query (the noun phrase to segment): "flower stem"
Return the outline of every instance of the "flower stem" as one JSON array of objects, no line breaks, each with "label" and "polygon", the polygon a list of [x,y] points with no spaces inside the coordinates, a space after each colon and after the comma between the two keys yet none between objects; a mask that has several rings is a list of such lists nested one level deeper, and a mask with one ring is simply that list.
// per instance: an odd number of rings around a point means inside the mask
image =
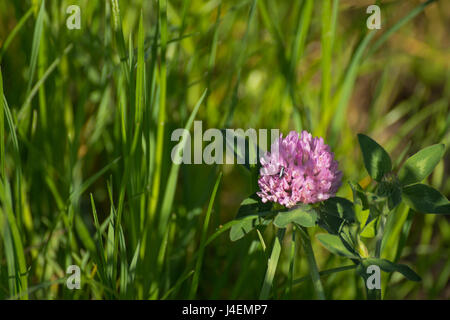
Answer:
[{"label": "flower stem", "polygon": [[[378,259],[382,258],[381,257],[381,250],[384,234],[386,223],[386,217],[383,213],[380,217],[380,224],[376,238],[376,241],[375,256]],[[374,292],[368,292],[368,299],[375,300],[380,300],[382,299],[381,290],[376,289],[374,290],[368,290]]]},{"label": "flower stem", "polygon": [[376,238],[376,244],[375,257],[379,259],[381,256],[381,249],[384,233],[384,231],[386,223],[386,217],[383,215],[381,215],[380,218],[379,229]]},{"label": "flower stem", "polygon": [[311,277],[315,291],[316,291],[317,298],[321,300],[325,300],[325,296],[323,286],[321,281],[319,272],[310,240],[310,238],[307,231],[304,227],[297,225],[301,238],[303,247],[308,260],[310,277]]}]

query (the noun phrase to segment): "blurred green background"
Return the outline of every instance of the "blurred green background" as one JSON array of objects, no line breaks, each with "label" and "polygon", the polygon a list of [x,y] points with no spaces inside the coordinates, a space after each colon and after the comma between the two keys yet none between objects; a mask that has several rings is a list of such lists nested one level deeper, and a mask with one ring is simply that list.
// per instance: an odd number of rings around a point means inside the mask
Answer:
[{"label": "blurred green background", "polygon": [[[305,129],[329,143],[345,176],[338,196],[352,197],[346,180],[360,181],[363,186],[369,183],[355,135],[361,131],[383,144],[397,166],[409,155],[431,144],[444,143],[448,152],[427,181],[449,198],[450,192],[450,112],[450,2],[405,0],[380,1],[382,28],[376,32],[366,29],[367,7],[376,1],[348,0],[166,1],[68,1],[0,1],[0,55],[5,114],[0,118],[2,179],[0,205],[0,298],[56,299],[153,298],[256,299],[260,293],[274,232],[272,224],[261,231],[268,249],[262,248],[256,231],[233,243],[225,230],[202,250],[202,241],[234,218],[240,203],[252,192],[248,172],[238,165],[192,165],[172,166],[170,133],[176,128],[183,128],[202,93],[208,88],[195,119],[203,121],[203,128],[279,128],[285,135],[291,130]],[[391,214],[388,237],[381,256],[409,264],[422,278],[422,283],[409,282],[397,275],[383,275],[384,299],[450,299],[450,219],[446,216],[415,214],[402,204]],[[271,293],[274,299],[315,299],[311,281],[298,282],[294,280],[308,275],[307,264],[297,238],[294,245],[288,229]],[[351,270],[322,277],[328,299],[364,299],[363,281]],[[312,243],[320,271],[349,264],[345,259],[331,255],[313,239]],[[68,290],[65,284],[66,268],[73,263],[82,267],[81,290]],[[81,8],[81,30],[70,30],[66,27],[67,7],[74,4]],[[207,208],[219,170],[223,173],[208,225],[204,225]],[[295,257],[293,268],[294,286],[288,286],[291,255]],[[317,227],[310,230],[310,235],[324,231]],[[94,207],[100,226],[96,229]]]}]

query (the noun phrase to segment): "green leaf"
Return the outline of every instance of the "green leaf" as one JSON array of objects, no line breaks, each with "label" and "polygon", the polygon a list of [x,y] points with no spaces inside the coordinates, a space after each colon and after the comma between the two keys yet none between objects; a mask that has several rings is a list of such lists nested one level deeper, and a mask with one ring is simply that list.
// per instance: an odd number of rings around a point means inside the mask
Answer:
[{"label": "green leaf", "polygon": [[370,211],[369,209],[365,210],[363,210],[360,207],[356,206],[355,209],[355,214],[358,222],[360,226],[360,230],[361,228],[362,230],[367,223],[369,221]]},{"label": "green leaf", "polygon": [[343,256],[354,259],[358,259],[358,257],[353,253],[348,250],[342,242],[339,236],[334,235],[330,234],[320,234],[316,235],[317,238],[324,247],[331,252],[338,255]]},{"label": "green leaf", "polygon": [[326,200],[319,208],[319,214],[318,225],[326,230],[331,234],[337,235],[343,231],[344,227],[351,223],[355,222],[356,216],[352,202],[348,200],[343,198],[336,197]]},{"label": "green leaf", "polygon": [[388,196],[388,206],[389,210],[393,210],[396,206],[400,204],[402,199],[401,196],[401,189],[396,187],[394,188],[393,188],[391,193]]},{"label": "green leaf", "polygon": [[375,230],[376,224],[378,219],[374,219],[367,223],[363,229],[360,234],[361,237],[368,238],[373,238],[376,234],[376,228]]},{"label": "green leaf", "polygon": [[239,240],[252,230],[257,226],[264,223],[269,223],[263,217],[271,213],[270,210],[272,204],[268,203],[264,204],[255,193],[253,195],[243,201],[239,209],[235,220],[240,221],[231,227],[230,234],[230,240],[233,241]]},{"label": "green leaf", "polygon": [[230,241],[234,241],[238,240],[242,238],[256,227],[260,225],[265,225],[269,223],[270,221],[263,218],[262,216],[258,215],[252,215],[239,220],[239,223],[236,224],[231,227],[230,234]]},{"label": "green leaf", "polygon": [[382,181],[378,184],[377,189],[377,195],[382,198],[387,199],[387,207],[389,211],[393,210],[401,201],[401,187],[396,176],[393,174],[388,174],[383,177]]},{"label": "green leaf", "polygon": [[445,152],[445,146],[442,144],[436,144],[423,149],[418,152],[406,160],[406,161],[402,167],[399,171],[398,176],[403,187],[404,186],[409,185],[420,182],[426,178],[433,170],[439,162],[443,156]]},{"label": "green leaf", "polygon": [[420,282],[421,280],[420,276],[416,273],[410,268],[406,265],[402,264],[397,264],[386,259],[367,258],[363,260],[363,264],[366,268],[370,265],[376,265],[380,267],[383,271],[388,272],[399,272],[409,280],[417,282]]},{"label": "green leaf", "polygon": [[382,214],[387,207],[386,204],[386,197],[382,197],[376,194],[372,193],[368,193],[369,209],[370,214],[369,215],[369,221],[377,217]]},{"label": "green leaf", "polygon": [[257,215],[254,215],[247,217],[238,221],[240,222],[236,224],[231,227],[230,234],[230,240],[232,241],[236,241],[242,238],[256,227],[264,223],[265,221],[263,218]]},{"label": "green leaf", "polygon": [[388,154],[379,144],[369,137],[362,134],[358,134],[358,138],[360,146],[363,156],[365,166],[369,174],[373,179],[377,181],[381,181],[382,177],[387,173],[391,171],[392,167],[391,159]]},{"label": "green leaf", "polygon": [[242,201],[242,202],[238,211],[236,218],[247,216],[251,214],[257,214],[260,212],[266,211],[270,210],[271,206],[272,206],[271,203],[262,203],[261,199],[254,193],[249,197]]},{"label": "green leaf", "polygon": [[307,227],[311,227],[315,226],[318,217],[317,213],[314,209],[307,205],[301,205],[286,212],[280,212],[273,221],[275,225],[280,228],[285,228],[289,223],[294,222],[302,226]]},{"label": "green leaf", "polygon": [[345,220],[335,215],[329,214],[322,208],[319,212],[319,216],[318,223],[319,226],[324,229],[331,234],[335,234],[337,235],[342,227],[345,223]]},{"label": "green leaf", "polygon": [[326,200],[323,204],[322,210],[329,214],[340,218],[349,222],[355,222],[355,216],[354,207],[352,202],[344,198],[338,197],[334,197]]},{"label": "green leaf", "polygon": [[354,203],[362,207],[363,210],[367,210],[369,207],[369,205],[367,197],[364,191],[361,186],[357,183],[354,183],[350,181],[348,182],[352,190]]},{"label": "green leaf", "polygon": [[423,184],[415,184],[407,186],[402,189],[402,195],[405,201],[410,207],[419,212],[426,213],[450,214],[450,203],[448,199],[438,191],[431,187]]}]

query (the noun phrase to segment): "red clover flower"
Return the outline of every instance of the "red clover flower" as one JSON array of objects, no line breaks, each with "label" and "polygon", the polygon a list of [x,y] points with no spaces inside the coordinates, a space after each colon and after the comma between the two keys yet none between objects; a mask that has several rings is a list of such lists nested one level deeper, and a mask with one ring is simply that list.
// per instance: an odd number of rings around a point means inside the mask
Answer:
[{"label": "red clover flower", "polygon": [[338,163],[334,158],[334,153],[330,152],[330,147],[324,143],[323,138],[312,137],[312,135],[306,131],[302,131],[301,136],[295,131],[291,131],[284,139],[280,136],[271,146],[271,152],[267,152],[260,160],[262,166],[260,170],[260,176],[258,183],[261,191],[257,193],[264,203],[268,201],[272,202],[276,202],[288,208],[292,207],[298,203],[314,203],[322,201],[334,196],[341,184],[342,172],[338,170]]}]

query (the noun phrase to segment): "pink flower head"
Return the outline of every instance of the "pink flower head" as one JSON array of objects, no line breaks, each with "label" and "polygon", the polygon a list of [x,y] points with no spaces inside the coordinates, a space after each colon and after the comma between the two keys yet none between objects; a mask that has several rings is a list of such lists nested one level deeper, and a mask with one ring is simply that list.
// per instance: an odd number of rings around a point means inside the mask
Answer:
[{"label": "pink flower head", "polygon": [[260,170],[260,176],[258,183],[261,190],[256,194],[261,198],[264,203],[268,201],[276,202],[288,208],[292,207],[299,202],[304,203],[314,203],[322,201],[334,196],[341,184],[342,172],[338,170],[338,163],[334,158],[334,154],[330,151],[330,147],[324,143],[323,138],[312,137],[312,135],[306,131],[302,131],[301,136],[295,131],[291,131],[284,139],[280,136],[271,146],[271,152],[267,152],[260,160],[262,166]]}]

